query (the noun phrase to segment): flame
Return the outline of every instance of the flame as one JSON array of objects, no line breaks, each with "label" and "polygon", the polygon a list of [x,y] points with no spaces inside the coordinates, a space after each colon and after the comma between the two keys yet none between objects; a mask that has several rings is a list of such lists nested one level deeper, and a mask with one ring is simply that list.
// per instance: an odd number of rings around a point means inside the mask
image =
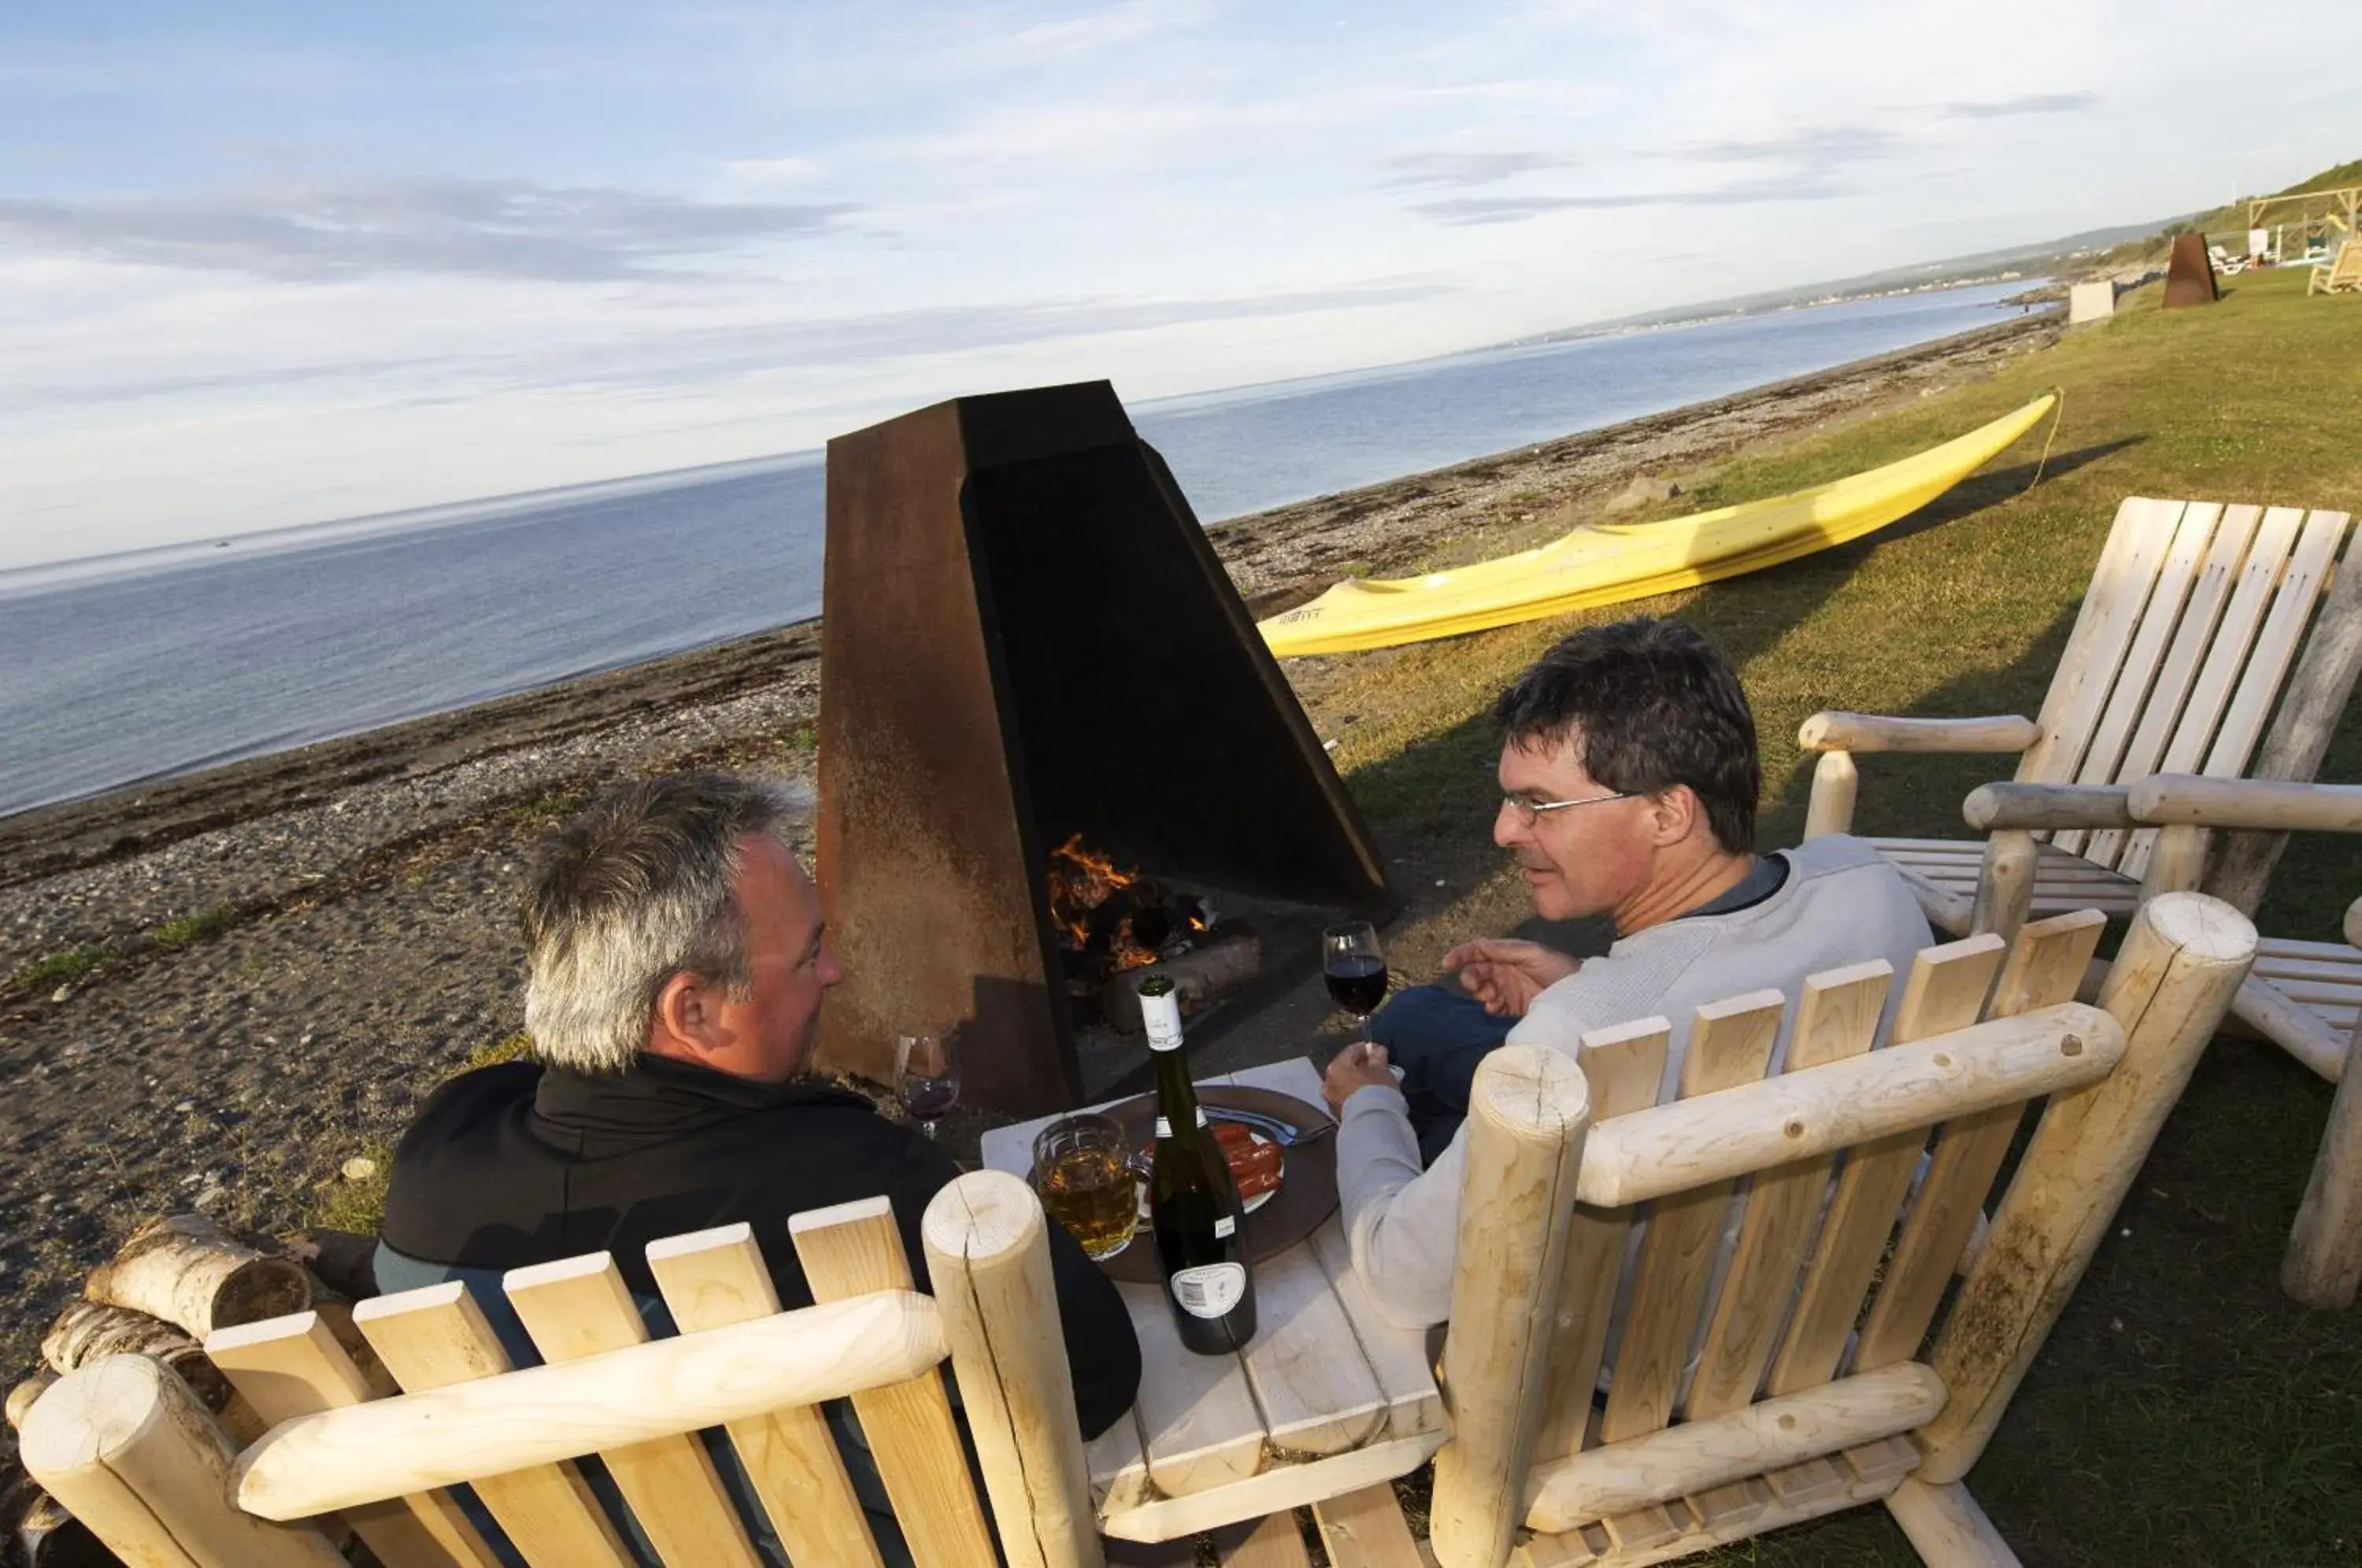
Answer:
[{"label": "flame", "polygon": [[[1090,912],[1118,890],[1138,880],[1138,874],[1118,868],[1109,858],[1086,846],[1078,832],[1054,852],[1046,880],[1052,913],[1078,949],[1088,941]],[[1118,934],[1120,944],[1129,943],[1129,918]],[[1153,962],[1153,953],[1137,962]]]},{"label": "flame", "polygon": [[[1109,857],[1086,845],[1079,832],[1053,852],[1045,880],[1052,915],[1073,947],[1079,951],[1089,944],[1092,913],[1112,895],[1140,880],[1139,873],[1120,868]],[[1142,967],[1158,962],[1164,954],[1137,941],[1132,929],[1132,916],[1127,914],[1113,931],[1108,950],[1114,972]],[[1209,927],[1201,911],[1188,914],[1186,928],[1192,933],[1205,932]]]}]

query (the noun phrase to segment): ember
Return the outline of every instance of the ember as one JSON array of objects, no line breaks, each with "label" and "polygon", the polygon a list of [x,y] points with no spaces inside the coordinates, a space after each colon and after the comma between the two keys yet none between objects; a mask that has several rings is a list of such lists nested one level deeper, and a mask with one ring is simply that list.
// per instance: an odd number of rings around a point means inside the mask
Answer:
[{"label": "ember", "polygon": [[1168,899],[1155,884],[1116,866],[1110,857],[1086,846],[1077,833],[1053,853],[1045,879],[1052,917],[1059,928],[1061,944],[1070,952],[1105,958],[1108,969],[1116,972],[1144,966],[1188,948],[1192,935],[1209,929],[1204,901],[1189,894]]}]

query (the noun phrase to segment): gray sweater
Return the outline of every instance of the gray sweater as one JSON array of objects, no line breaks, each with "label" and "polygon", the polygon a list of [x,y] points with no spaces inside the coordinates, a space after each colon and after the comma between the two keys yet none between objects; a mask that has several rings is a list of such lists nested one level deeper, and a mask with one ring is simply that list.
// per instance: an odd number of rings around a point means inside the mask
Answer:
[{"label": "gray sweater", "polygon": [[[1783,1057],[1801,980],[1826,970],[1883,957],[1896,973],[1887,1003],[1890,1021],[1915,954],[1932,939],[1919,905],[1898,874],[1869,845],[1851,837],[1831,834],[1778,853],[1790,864],[1787,880],[1769,900],[1730,913],[1681,918],[1634,933],[1540,994],[1507,1036],[1511,1043],[1535,1043],[1573,1054],[1584,1032],[1653,1016],[1666,1018],[1672,1030],[1661,1098],[1672,1097],[1696,1007],[1762,988],[1779,989],[1789,999],[1773,1066]],[[1440,1323],[1448,1316],[1465,1152],[1465,1129],[1425,1172],[1401,1093],[1374,1086],[1357,1090],[1343,1106],[1338,1152],[1341,1205],[1354,1268],[1386,1317],[1411,1327]]]}]

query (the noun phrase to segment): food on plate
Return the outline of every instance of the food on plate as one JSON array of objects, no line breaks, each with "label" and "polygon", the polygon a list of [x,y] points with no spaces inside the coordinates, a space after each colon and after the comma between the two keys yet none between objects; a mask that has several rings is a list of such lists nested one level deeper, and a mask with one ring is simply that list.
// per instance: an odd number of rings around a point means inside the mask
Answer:
[{"label": "food on plate", "polygon": [[1282,1176],[1282,1152],[1276,1144],[1250,1143],[1243,1144],[1225,1143],[1224,1149],[1242,1201],[1249,1201],[1279,1188]]},{"label": "food on plate", "polygon": [[1242,1200],[1249,1200],[1277,1188],[1282,1181],[1282,1153],[1276,1144],[1258,1140],[1249,1128],[1238,1122],[1217,1120],[1212,1126],[1230,1166]]},{"label": "food on plate", "polygon": [[[1211,1128],[1229,1165],[1242,1201],[1249,1204],[1279,1189],[1285,1173],[1281,1148],[1241,1123],[1218,1119],[1211,1121]],[[1143,1173],[1153,1156],[1153,1145],[1139,1154],[1136,1167]]]}]

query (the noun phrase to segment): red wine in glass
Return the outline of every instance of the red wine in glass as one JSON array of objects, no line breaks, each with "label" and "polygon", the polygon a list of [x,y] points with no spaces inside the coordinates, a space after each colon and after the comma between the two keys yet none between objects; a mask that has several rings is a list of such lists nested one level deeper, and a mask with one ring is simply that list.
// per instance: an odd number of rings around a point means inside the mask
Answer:
[{"label": "red wine in glass", "polygon": [[924,1134],[931,1139],[937,1136],[937,1122],[958,1104],[960,1086],[958,1071],[948,1041],[933,1032],[914,1032],[901,1034],[898,1040],[896,1084],[897,1097],[906,1112],[921,1123]]},{"label": "red wine in glass", "polygon": [[1332,1000],[1344,1010],[1365,1021],[1378,1008],[1387,990],[1388,977],[1385,961],[1374,926],[1363,921],[1329,928],[1323,934],[1324,977]]}]

